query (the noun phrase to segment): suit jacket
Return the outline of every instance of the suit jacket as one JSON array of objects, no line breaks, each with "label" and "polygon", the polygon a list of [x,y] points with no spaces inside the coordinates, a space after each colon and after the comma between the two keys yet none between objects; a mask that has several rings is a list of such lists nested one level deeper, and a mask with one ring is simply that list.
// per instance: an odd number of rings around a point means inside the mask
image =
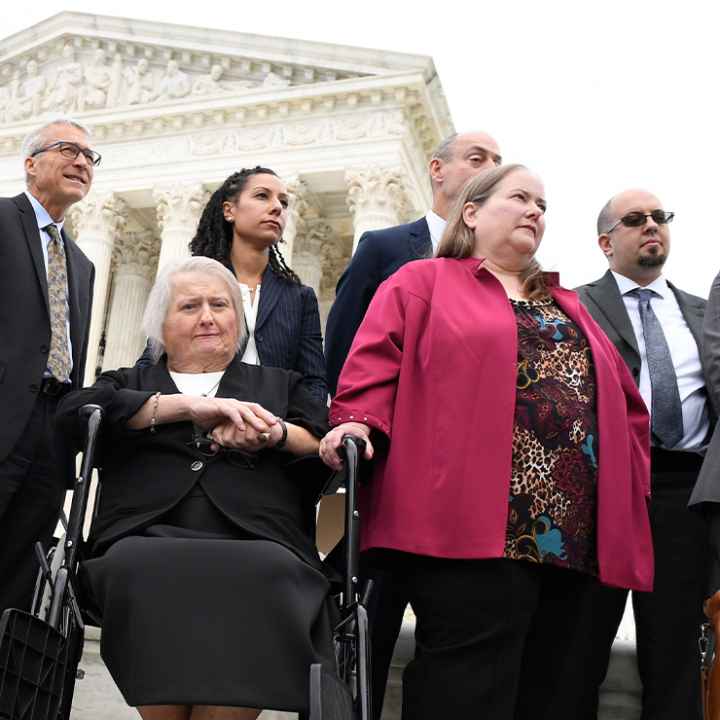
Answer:
[{"label": "suit jacket", "polygon": [[[575,289],[581,300],[597,323],[601,326],[618,350],[628,366],[637,384],[640,376],[641,362],[637,343],[631,322],[612,272],[609,270],[599,279]],[[676,298],[682,313],[697,344],[701,359],[703,363],[703,319],[707,302],[703,299],[680,290],[668,282],[669,286]]]},{"label": "suit jacket", "polygon": [[[708,395],[716,413],[720,408],[720,272],[713,281],[706,308],[703,327],[703,342],[702,354],[706,375]],[[711,510],[716,517],[720,508],[720,484],[718,477],[720,470],[720,422],[715,427],[700,473],[690,500],[690,505],[707,510]],[[720,558],[720,520],[713,520],[714,530],[711,535],[716,556]],[[720,573],[716,567],[713,589],[720,587]]]},{"label": "suit jacket", "polygon": [[[303,376],[303,382],[314,397],[323,403],[327,402],[328,393],[322,344],[322,337],[317,299],[312,288],[287,281],[277,276],[269,265],[262,276],[258,312],[255,329],[255,339],[261,366],[276,367],[297,371]],[[147,348],[138,362],[139,366],[149,366],[153,364]],[[239,356],[245,351],[241,348]]]},{"label": "suit jacket", "polygon": [[367,232],[362,235],[355,253],[339,280],[336,289],[336,298],[327,320],[325,350],[329,388],[332,396],[335,392],[339,375],[350,349],[353,339],[373,297],[380,284],[409,261],[430,257],[432,253],[432,245],[429,228],[425,217],[411,223],[380,230]]},{"label": "suit jacket", "polygon": [[[38,394],[43,375],[46,369],[50,343],[50,327],[47,278],[35,213],[25,193],[12,198],[0,198],[0,462],[6,458],[16,443],[28,420]],[[69,315],[73,365],[71,380],[73,387],[80,387],[84,377],[93,292],[94,266],[67,234],[63,231],[67,268],[69,299]],[[66,481],[72,483],[74,468],[65,462]]]},{"label": "suit jacket", "polygon": [[[93,524],[91,539],[94,554],[102,553],[119,538],[140,532],[163,515],[198,482],[216,506],[238,526],[256,535],[281,543],[315,566],[320,567],[314,544],[315,503],[328,473],[320,463],[321,475],[293,477],[284,470],[295,459],[286,453],[269,449],[253,454],[251,463],[245,462],[241,456],[221,453],[208,458],[194,446],[192,422],[180,422],[158,425],[156,431],[127,429],[127,422],[154,393],[178,394],[163,357],[156,365],[104,372],[93,386],[67,395],[59,405],[57,419],[58,431],[70,447],[80,449],[83,438],[83,426],[77,411],[85,403],[99,404],[104,410],[99,447],[102,487],[98,514]],[[325,404],[317,401],[302,384],[300,374],[281,369],[244,364],[236,357],[227,368],[218,388],[217,397],[228,397],[257,402],[276,415],[305,428],[318,437],[325,435],[327,411]]]},{"label": "suit jacket", "polygon": [[[377,450],[372,481],[361,489],[363,549],[378,547],[444,558],[501,558],[505,549],[517,377],[517,321],[501,283],[476,258],[456,259],[419,260],[395,273],[376,293],[344,366],[330,413],[332,426],[352,419],[365,423],[388,442],[387,451]],[[597,487],[597,548],[600,580],[609,585],[644,590],[652,588],[653,562],[647,503],[649,492],[649,423],[646,409],[626,365],[614,347],[573,292],[557,287],[557,277],[547,276],[553,298],[585,335],[592,351],[598,398],[599,457]]]}]

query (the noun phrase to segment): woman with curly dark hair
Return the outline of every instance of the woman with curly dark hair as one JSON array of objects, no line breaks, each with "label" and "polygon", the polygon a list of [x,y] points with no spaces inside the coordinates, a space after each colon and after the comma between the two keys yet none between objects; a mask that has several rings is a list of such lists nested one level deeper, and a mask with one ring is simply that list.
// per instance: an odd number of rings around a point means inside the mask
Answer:
[{"label": "woman with curly dark hair", "polygon": [[[286,224],[289,198],[286,186],[273,170],[258,166],[233,173],[215,191],[204,209],[190,247],[192,255],[210,257],[222,263],[234,274],[240,286],[247,330],[247,343],[240,350],[241,359],[248,364],[278,367],[299,372],[305,378],[303,383],[312,395],[323,402],[327,401],[327,388],[318,305],[314,290],[303,284],[297,274],[289,268],[278,247]],[[146,352],[141,362],[149,362]]]}]

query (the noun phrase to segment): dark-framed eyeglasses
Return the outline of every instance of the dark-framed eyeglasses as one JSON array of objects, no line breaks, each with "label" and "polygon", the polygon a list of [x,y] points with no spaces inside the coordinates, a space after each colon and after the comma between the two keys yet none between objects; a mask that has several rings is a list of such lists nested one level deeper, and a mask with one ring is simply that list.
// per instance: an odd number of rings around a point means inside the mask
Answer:
[{"label": "dark-framed eyeglasses", "polygon": [[647,222],[647,218],[651,217],[656,224],[661,225],[671,223],[674,217],[674,212],[669,212],[659,209],[655,209],[649,213],[645,213],[637,211],[629,213],[618,220],[606,233],[608,234],[617,228],[621,223],[627,227],[637,227],[644,226]]},{"label": "dark-framed eyeglasses", "polygon": [[194,448],[203,458],[212,459],[222,457],[232,465],[245,469],[255,469],[255,459],[254,455],[245,451],[234,448],[226,448],[218,445],[210,438],[203,434],[196,428],[194,431],[192,440],[186,443],[186,445]]},{"label": "dark-framed eyeglasses", "polygon": [[88,148],[84,148],[73,142],[62,141],[58,141],[50,144],[33,152],[29,157],[34,157],[42,153],[53,150],[57,150],[62,156],[75,161],[79,154],[83,155],[88,163],[93,166],[97,166],[101,163],[102,156],[94,150]]}]

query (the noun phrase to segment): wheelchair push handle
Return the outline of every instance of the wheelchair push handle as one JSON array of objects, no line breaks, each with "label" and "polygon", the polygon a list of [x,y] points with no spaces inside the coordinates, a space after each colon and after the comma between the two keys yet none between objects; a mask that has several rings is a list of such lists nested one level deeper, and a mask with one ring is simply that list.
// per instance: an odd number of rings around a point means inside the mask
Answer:
[{"label": "wheelchair push handle", "polygon": [[359,463],[365,449],[365,443],[361,438],[348,434],[343,436],[342,443],[346,460],[346,484],[345,525],[347,538],[345,563],[346,571],[345,586],[343,596],[343,605],[347,610],[358,600],[359,592],[359,550],[360,516],[357,499],[358,475]]}]

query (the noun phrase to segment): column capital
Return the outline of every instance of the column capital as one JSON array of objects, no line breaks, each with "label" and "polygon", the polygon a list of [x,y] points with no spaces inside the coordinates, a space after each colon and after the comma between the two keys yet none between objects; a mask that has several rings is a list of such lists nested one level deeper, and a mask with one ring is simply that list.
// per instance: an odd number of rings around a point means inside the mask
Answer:
[{"label": "column capital", "polygon": [[116,241],[113,259],[116,273],[127,273],[140,275],[151,280],[154,278],[159,254],[159,245],[152,231],[148,230],[125,233]]},{"label": "column capital", "polygon": [[184,228],[186,231],[190,228],[194,229],[209,198],[210,194],[200,183],[185,184],[181,183],[172,183],[167,185],[156,186],[153,190],[153,195],[156,202],[157,219],[161,232],[171,228]]},{"label": "column capital", "polygon": [[68,211],[68,216],[73,226],[76,237],[89,233],[106,237],[112,240],[121,232],[127,222],[127,203],[114,193],[100,194],[90,193],[83,201],[72,206]]},{"label": "column capital", "polygon": [[351,213],[356,216],[360,213],[373,212],[371,213],[383,212],[395,216],[398,220],[408,212],[410,206],[407,195],[405,175],[400,169],[374,166],[365,168],[351,168],[347,170],[345,175],[347,186],[347,202]]}]

